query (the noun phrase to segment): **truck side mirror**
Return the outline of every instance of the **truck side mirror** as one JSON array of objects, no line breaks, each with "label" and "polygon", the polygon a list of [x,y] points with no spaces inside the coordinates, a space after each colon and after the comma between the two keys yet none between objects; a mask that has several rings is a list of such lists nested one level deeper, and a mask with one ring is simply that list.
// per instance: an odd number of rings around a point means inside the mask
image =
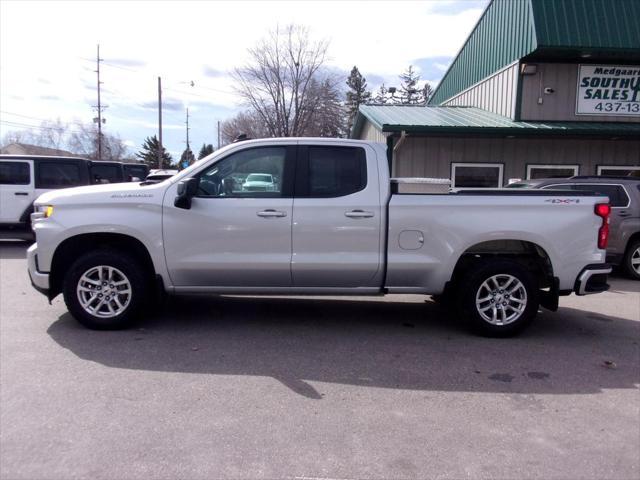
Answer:
[{"label": "truck side mirror", "polygon": [[191,209],[191,200],[197,193],[199,180],[196,178],[190,177],[179,182],[177,189],[177,195],[174,202],[174,206],[178,208],[187,209]]}]

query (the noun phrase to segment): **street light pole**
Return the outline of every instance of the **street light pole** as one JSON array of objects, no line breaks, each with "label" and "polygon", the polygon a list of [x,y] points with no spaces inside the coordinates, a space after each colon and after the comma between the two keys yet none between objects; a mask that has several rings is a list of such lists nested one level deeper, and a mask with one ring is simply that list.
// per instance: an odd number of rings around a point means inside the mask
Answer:
[{"label": "street light pole", "polygon": [[161,78],[162,77],[158,76],[158,126],[159,130],[158,135],[159,146],[158,147],[158,168],[162,170],[163,156],[163,150],[162,127],[162,97]]}]

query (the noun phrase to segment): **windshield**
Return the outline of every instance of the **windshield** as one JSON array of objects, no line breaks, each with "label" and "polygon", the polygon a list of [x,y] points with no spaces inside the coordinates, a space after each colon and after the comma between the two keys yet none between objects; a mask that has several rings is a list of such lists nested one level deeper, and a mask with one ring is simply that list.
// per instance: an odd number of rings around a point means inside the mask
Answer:
[{"label": "windshield", "polygon": [[513,183],[506,186],[505,188],[521,188],[519,189],[526,188],[534,188],[534,184],[528,183],[524,183],[516,182],[518,183]]},{"label": "windshield", "polygon": [[273,182],[272,177],[271,175],[267,174],[249,174],[247,177],[246,181],[249,182],[262,182],[271,183]]}]

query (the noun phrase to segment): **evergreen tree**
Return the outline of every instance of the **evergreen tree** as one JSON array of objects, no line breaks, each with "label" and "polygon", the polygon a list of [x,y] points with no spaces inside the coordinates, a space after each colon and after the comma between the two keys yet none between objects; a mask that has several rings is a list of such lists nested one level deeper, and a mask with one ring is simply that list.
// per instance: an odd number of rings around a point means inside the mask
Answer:
[{"label": "evergreen tree", "polygon": [[348,118],[347,127],[348,131],[350,131],[353,121],[360,105],[365,104],[371,99],[371,92],[367,91],[367,86],[366,79],[361,74],[356,66],[354,66],[345,84],[349,87],[349,89],[346,94],[346,106]]},{"label": "evergreen tree", "polygon": [[198,160],[199,160],[209,155],[214,152],[214,148],[212,144],[205,144],[203,143],[198,155]]},{"label": "evergreen tree", "polygon": [[[136,155],[140,160],[148,165],[152,169],[159,169],[158,160],[158,153],[160,146],[159,141],[155,135],[152,137],[147,137],[143,143],[142,148]],[[163,145],[162,150],[162,168],[168,168],[171,166],[172,158]]]},{"label": "evergreen tree", "polygon": [[426,105],[430,99],[433,94],[434,90],[428,82],[425,82],[425,84],[422,90],[422,99],[424,104]]},{"label": "evergreen tree", "polygon": [[384,83],[379,87],[379,89],[376,93],[372,103],[377,104],[383,104],[387,103],[388,99],[388,91]]},{"label": "evergreen tree", "polygon": [[184,150],[182,154],[178,165],[178,169],[181,170],[193,164],[196,160],[196,159],[193,153],[189,147],[188,148]]},{"label": "evergreen tree", "polygon": [[405,104],[417,104],[422,103],[422,92],[418,89],[417,85],[420,79],[420,75],[413,70],[413,66],[411,64],[406,71],[402,73],[399,77],[401,81],[400,92],[400,103]]}]

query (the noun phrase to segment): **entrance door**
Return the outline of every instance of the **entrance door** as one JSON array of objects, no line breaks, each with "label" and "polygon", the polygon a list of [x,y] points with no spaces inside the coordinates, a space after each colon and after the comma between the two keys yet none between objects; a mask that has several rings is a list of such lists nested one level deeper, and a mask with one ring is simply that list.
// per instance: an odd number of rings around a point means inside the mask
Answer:
[{"label": "entrance door", "polygon": [[216,162],[198,175],[198,192],[189,210],[174,207],[174,195],[166,194],[164,202],[163,229],[167,264],[172,281],[176,287],[291,287],[291,238],[293,173],[295,158],[295,146],[257,147],[236,152]]}]

